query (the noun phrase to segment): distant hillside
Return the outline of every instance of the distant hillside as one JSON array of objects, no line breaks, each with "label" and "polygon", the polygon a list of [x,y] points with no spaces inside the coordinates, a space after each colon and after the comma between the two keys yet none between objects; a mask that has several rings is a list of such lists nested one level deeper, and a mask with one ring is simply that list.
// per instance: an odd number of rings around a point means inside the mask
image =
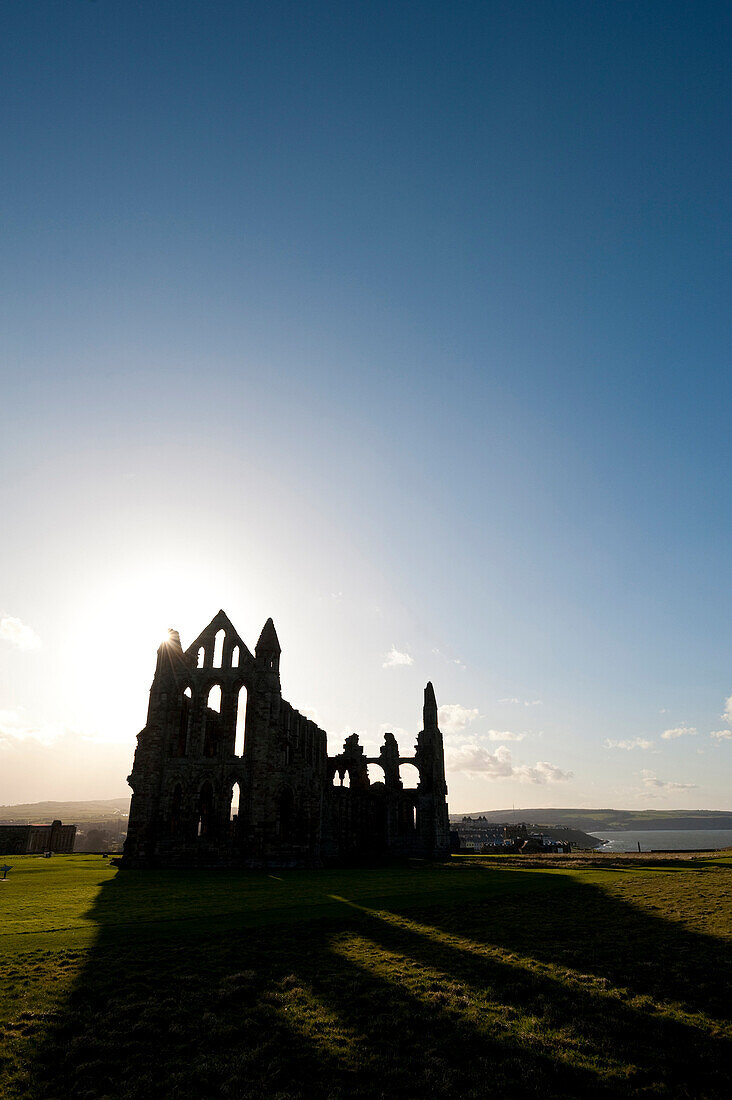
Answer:
[{"label": "distant hillside", "polygon": [[0,822],[33,822],[44,823],[59,819],[66,823],[80,823],[86,821],[97,821],[127,815],[129,811],[130,797],[102,800],[78,801],[54,801],[0,806]]},{"label": "distant hillside", "polygon": [[511,822],[524,822],[536,825],[561,825],[589,832],[596,830],[656,830],[719,829],[732,828],[732,811],[692,810],[637,810],[554,808],[527,808],[478,811],[468,815],[450,814],[451,822],[460,822],[463,816],[485,817],[488,822],[502,823]]}]

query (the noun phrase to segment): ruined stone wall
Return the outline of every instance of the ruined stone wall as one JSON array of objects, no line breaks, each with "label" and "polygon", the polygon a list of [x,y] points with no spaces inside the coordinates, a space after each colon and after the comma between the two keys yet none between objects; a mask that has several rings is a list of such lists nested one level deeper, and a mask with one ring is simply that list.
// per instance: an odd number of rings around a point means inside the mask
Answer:
[{"label": "ruined stone wall", "polygon": [[[420,782],[416,790],[405,790],[399,778],[400,753],[392,734],[387,734],[379,757],[367,760],[355,734],[348,738],[340,756],[328,758],[326,733],[282,698],[279,673],[280,647],[272,620],[268,620],[252,655],[222,610],[184,652],[175,630],[159,648],[146,725],[139,735],[130,782],[133,792],[123,865],[169,865],[306,866],[398,855],[442,856],[449,852],[445,796],[442,741],[431,711],[412,762],[419,768]],[[367,764],[378,763],[384,772],[384,783],[370,783]],[[231,812],[235,786],[239,793],[238,813]]]}]

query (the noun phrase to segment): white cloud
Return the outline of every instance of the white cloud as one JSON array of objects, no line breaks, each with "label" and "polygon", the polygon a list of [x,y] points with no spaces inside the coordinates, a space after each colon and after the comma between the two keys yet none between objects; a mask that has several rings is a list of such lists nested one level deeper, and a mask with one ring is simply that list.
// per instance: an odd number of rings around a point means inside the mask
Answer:
[{"label": "white cloud", "polygon": [[517,697],[506,697],[498,700],[499,704],[518,705],[522,705],[526,707],[533,706],[542,705],[542,700],[538,699],[531,700],[525,699],[521,699]]},{"label": "white cloud", "polygon": [[[466,708],[460,704],[443,704],[438,709],[438,716],[440,728],[446,736],[451,737],[459,733],[480,716],[478,708]],[[484,733],[475,734],[478,739],[486,738],[491,741],[497,742],[504,741],[522,741],[528,734],[491,729]]]},{"label": "white cloud", "polygon": [[661,735],[662,739],[667,740],[677,739],[683,736],[693,736],[697,735],[697,728],[682,726],[665,730]]},{"label": "white cloud", "polygon": [[460,731],[479,716],[479,709],[467,708],[459,704],[444,704],[438,707],[438,719],[441,730],[446,734],[450,735]]},{"label": "white cloud", "polygon": [[654,741],[640,738],[620,740],[605,739],[604,746],[609,749],[620,749],[629,751],[637,748],[644,750],[650,749],[654,745]]},{"label": "white cloud", "polygon": [[492,779],[513,778],[525,783],[542,784],[564,781],[572,778],[572,773],[565,771],[546,761],[538,761],[534,766],[514,764],[511,751],[503,745],[493,753],[480,745],[464,745],[456,749],[448,750],[447,757],[448,768],[471,775]]},{"label": "white cloud", "polygon": [[732,695],[725,700],[725,708],[723,716],[724,720],[731,724],[732,724]]},{"label": "white cloud", "polygon": [[7,641],[21,650],[30,650],[38,648],[41,644],[40,639],[33,629],[26,625],[18,617],[7,616],[0,619],[0,639]]},{"label": "white cloud", "polygon": [[567,781],[573,777],[572,771],[566,771],[551,763],[546,761],[539,761],[532,767],[523,764],[515,770],[521,779],[533,783],[550,783]]},{"label": "white cloud", "polygon": [[478,774],[493,778],[507,778],[512,776],[514,769],[510,750],[504,747],[498,748],[494,754],[483,747],[478,745],[464,745],[459,748],[448,750],[446,762],[448,767],[452,770],[474,775]]},{"label": "white cloud", "polygon": [[653,772],[644,769],[641,773],[642,781],[646,789],[652,791],[658,791],[666,793],[670,793],[693,789],[697,789],[697,784],[691,783],[681,783],[669,781],[664,781],[657,778]]},{"label": "white cloud", "polygon": [[406,730],[391,723],[380,723],[378,737],[383,740],[383,737],[386,732],[392,732],[398,741],[402,738],[410,739],[411,734]]},{"label": "white cloud", "polygon": [[393,645],[391,649],[385,656],[383,664],[383,668],[394,667],[409,666],[414,664],[414,659],[407,653],[398,651]]},{"label": "white cloud", "polygon": [[732,729],[724,729],[710,732],[710,737],[719,740],[732,740]]}]

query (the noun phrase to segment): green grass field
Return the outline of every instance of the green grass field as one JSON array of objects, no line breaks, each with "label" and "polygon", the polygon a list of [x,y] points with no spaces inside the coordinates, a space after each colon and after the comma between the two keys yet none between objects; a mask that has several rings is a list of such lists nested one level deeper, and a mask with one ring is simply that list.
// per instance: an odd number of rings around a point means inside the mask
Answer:
[{"label": "green grass field", "polygon": [[666,861],[597,858],[536,866],[500,858],[455,858],[447,865],[317,872],[118,872],[99,856],[17,857],[0,894],[0,1096],[58,1098],[368,1097],[605,1096],[727,1097],[730,1093],[731,1048],[732,858]]}]

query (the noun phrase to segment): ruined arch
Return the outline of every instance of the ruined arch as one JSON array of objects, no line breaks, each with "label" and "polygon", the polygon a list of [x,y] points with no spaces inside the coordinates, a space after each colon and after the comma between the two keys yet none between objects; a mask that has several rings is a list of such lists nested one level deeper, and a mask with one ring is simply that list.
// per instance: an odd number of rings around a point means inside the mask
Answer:
[{"label": "ruined arch", "polygon": [[397,826],[398,834],[404,838],[414,838],[418,830],[417,791],[407,790],[399,793]]},{"label": "ruined arch", "polygon": [[229,798],[229,819],[232,824],[238,816],[241,798],[241,786],[238,780],[235,780],[232,786]]},{"label": "ruined arch", "polygon": [[225,632],[222,627],[216,633],[214,639],[213,660],[212,664],[214,668],[221,668],[222,666],[225,638]]},{"label": "ruined arch", "polygon": [[246,730],[246,725],[248,694],[247,688],[245,684],[241,683],[236,690],[234,734],[234,755],[242,757],[244,753]]},{"label": "ruined arch", "polygon": [[220,684],[215,683],[209,687],[206,697],[206,704],[204,714],[204,724],[203,753],[204,757],[211,758],[218,756],[221,742],[222,729],[221,718],[221,710],[222,690]]},{"label": "ruined arch", "polygon": [[370,762],[367,766],[368,774],[370,785],[379,784],[385,784],[385,770],[383,765],[377,762]]},{"label": "ruined arch", "polygon": [[173,757],[184,757],[188,755],[191,724],[192,724],[193,703],[192,688],[187,684],[180,693],[178,722],[174,729],[170,752]]},{"label": "ruined arch", "polygon": [[399,777],[403,785],[404,789],[409,790],[417,789],[420,779],[419,769],[416,762],[401,760],[399,767]]}]

